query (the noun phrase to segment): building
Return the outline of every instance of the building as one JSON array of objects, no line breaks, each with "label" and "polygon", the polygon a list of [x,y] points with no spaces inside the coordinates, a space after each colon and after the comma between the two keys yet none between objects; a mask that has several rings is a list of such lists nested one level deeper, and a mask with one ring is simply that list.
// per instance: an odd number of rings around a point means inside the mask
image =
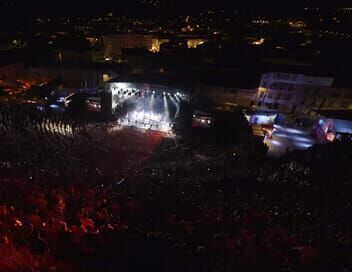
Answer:
[{"label": "building", "polygon": [[187,48],[196,48],[200,45],[204,44],[204,43],[208,41],[205,39],[195,38],[193,39],[189,38],[191,39],[187,39]]},{"label": "building", "polygon": [[214,107],[219,108],[226,110],[230,110],[237,107],[246,108],[251,106],[251,102],[256,92],[255,88],[248,89],[225,86],[207,85],[203,85],[202,88],[202,94],[204,95],[212,101]]},{"label": "building", "polygon": [[213,106],[215,108],[223,110],[231,110],[236,107],[243,108],[249,108],[256,94],[256,82],[258,79],[254,73],[249,74],[241,74],[234,75],[235,72],[224,72],[222,73],[206,73],[206,75],[202,75],[199,90],[199,94],[203,96],[209,100]]},{"label": "building", "polygon": [[13,63],[5,63],[1,64],[0,62],[0,79],[9,79],[11,80],[16,79],[21,76],[23,75],[24,68],[24,64],[21,62],[15,62]]},{"label": "building", "polygon": [[149,49],[150,51],[155,53],[160,52],[161,45],[165,43],[168,43],[169,41],[169,39],[156,38],[156,37],[152,39],[152,45],[150,49]]},{"label": "building", "polygon": [[86,63],[103,61],[103,44],[101,39],[97,37],[90,37],[86,38],[80,37],[76,37],[66,34],[57,34],[50,37],[48,43],[52,43],[54,54],[54,60],[58,62],[79,63]]},{"label": "building", "polygon": [[[120,56],[123,48],[144,48],[148,50],[153,50],[153,35],[129,34],[122,34],[120,35],[106,35],[102,37],[105,49],[104,56],[107,59],[118,59]],[[154,46],[155,48],[155,41]]]},{"label": "building", "polygon": [[260,107],[277,110],[284,113],[309,113],[312,108],[322,108],[330,105],[332,100],[339,96],[345,91],[332,87],[334,79],[333,77],[326,77],[308,76],[303,74],[285,73],[272,72],[270,73],[264,73],[261,78],[254,101],[254,104]]},{"label": "building", "polygon": [[23,58],[22,53],[17,50],[0,54],[0,90],[4,90],[10,94],[15,93],[22,93],[26,89],[27,85],[20,81],[24,77],[25,71],[25,67]]},{"label": "building", "polygon": [[59,64],[55,64],[44,66],[34,66],[28,68],[28,73],[30,76],[44,78],[55,78],[60,80],[64,88],[71,88],[75,89],[80,88],[84,88],[97,87],[112,78],[118,77],[120,73],[123,73],[123,67],[111,67],[107,65],[91,64],[80,65],[78,64],[67,64],[61,63]]},{"label": "building", "polygon": [[155,54],[143,48],[123,48],[122,51],[120,58],[121,58],[122,62],[127,64],[130,66],[133,73],[140,73],[153,64],[157,63],[156,59],[159,57],[155,55]]},{"label": "building", "polygon": [[84,51],[74,50],[64,49],[60,49],[55,52],[55,60],[59,62],[78,63],[86,63],[93,62],[94,58],[94,53],[93,49],[89,49]]},{"label": "building", "polygon": [[16,80],[21,76],[23,76],[24,68],[24,51],[20,49],[16,50],[13,50],[3,53],[0,54],[0,79],[12,80]]}]

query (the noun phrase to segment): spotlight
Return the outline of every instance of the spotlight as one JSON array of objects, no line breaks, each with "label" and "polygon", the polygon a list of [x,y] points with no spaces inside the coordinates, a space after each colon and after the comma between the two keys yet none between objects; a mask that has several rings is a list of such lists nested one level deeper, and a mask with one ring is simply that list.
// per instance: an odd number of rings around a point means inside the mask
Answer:
[{"label": "spotlight", "polygon": [[136,116],[138,120],[144,119],[144,113],[142,112],[137,112]]},{"label": "spotlight", "polygon": [[163,95],[166,95],[166,92],[163,92]]}]

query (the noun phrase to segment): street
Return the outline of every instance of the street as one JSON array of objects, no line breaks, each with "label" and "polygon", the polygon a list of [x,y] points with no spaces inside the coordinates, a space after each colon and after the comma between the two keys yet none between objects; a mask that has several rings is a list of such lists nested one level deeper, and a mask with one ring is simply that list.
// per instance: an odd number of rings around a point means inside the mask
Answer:
[{"label": "street", "polygon": [[271,137],[265,135],[264,142],[268,147],[268,155],[271,156],[278,157],[284,154],[288,151],[297,150],[303,150],[308,148],[314,144],[315,140],[310,134],[310,129],[302,128],[297,128],[289,127],[278,125],[274,125],[274,129]]}]

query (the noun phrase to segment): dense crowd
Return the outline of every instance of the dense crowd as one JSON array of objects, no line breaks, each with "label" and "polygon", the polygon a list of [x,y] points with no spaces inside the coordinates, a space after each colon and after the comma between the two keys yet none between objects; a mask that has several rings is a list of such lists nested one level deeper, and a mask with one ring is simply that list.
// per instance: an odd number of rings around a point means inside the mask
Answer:
[{"label": "dense crowd", "polygon": [[[303,153],[293,153],[279,159],[267,159],[264,150],[250,135],[250,129],[243,129],[243,135],[238,131],[228,138],[202,131],[185,137],[163,137],[162,133],[122,128],[113,124],[76,124],[64,115],[49,115],[18,107],[2,108],[0,115],[0,137],[1,141],[0,164],[0,271],[135,271],[139,270],[160,271],[351,271],[351,237],[352,203],[350,199],[352,171],[348,167],[352,153],[349,145],[341,143],[317,147]],[[71,133],[59,133],[63,129]]]}]

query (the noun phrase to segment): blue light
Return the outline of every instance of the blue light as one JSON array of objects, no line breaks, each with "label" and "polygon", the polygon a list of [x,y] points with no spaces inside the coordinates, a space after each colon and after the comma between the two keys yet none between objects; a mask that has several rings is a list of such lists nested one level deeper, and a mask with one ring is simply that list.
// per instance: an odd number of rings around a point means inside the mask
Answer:
[{"label": "blue light", "polygon": [[272,140],[270,143],[273,145],[280,146],[282,145],[282,143],[276,140]]},{"label": "blue light", "polygon": [[297,143],[295,144],[296,148],[298,148],[307,149],[313,145],[313,143],[308,144],[306,143]]},{"label": "blue light", "polygon": [[41,111],[45,111],[45,108],[42,106],[38,105],[37,108],[37,109]]}]

